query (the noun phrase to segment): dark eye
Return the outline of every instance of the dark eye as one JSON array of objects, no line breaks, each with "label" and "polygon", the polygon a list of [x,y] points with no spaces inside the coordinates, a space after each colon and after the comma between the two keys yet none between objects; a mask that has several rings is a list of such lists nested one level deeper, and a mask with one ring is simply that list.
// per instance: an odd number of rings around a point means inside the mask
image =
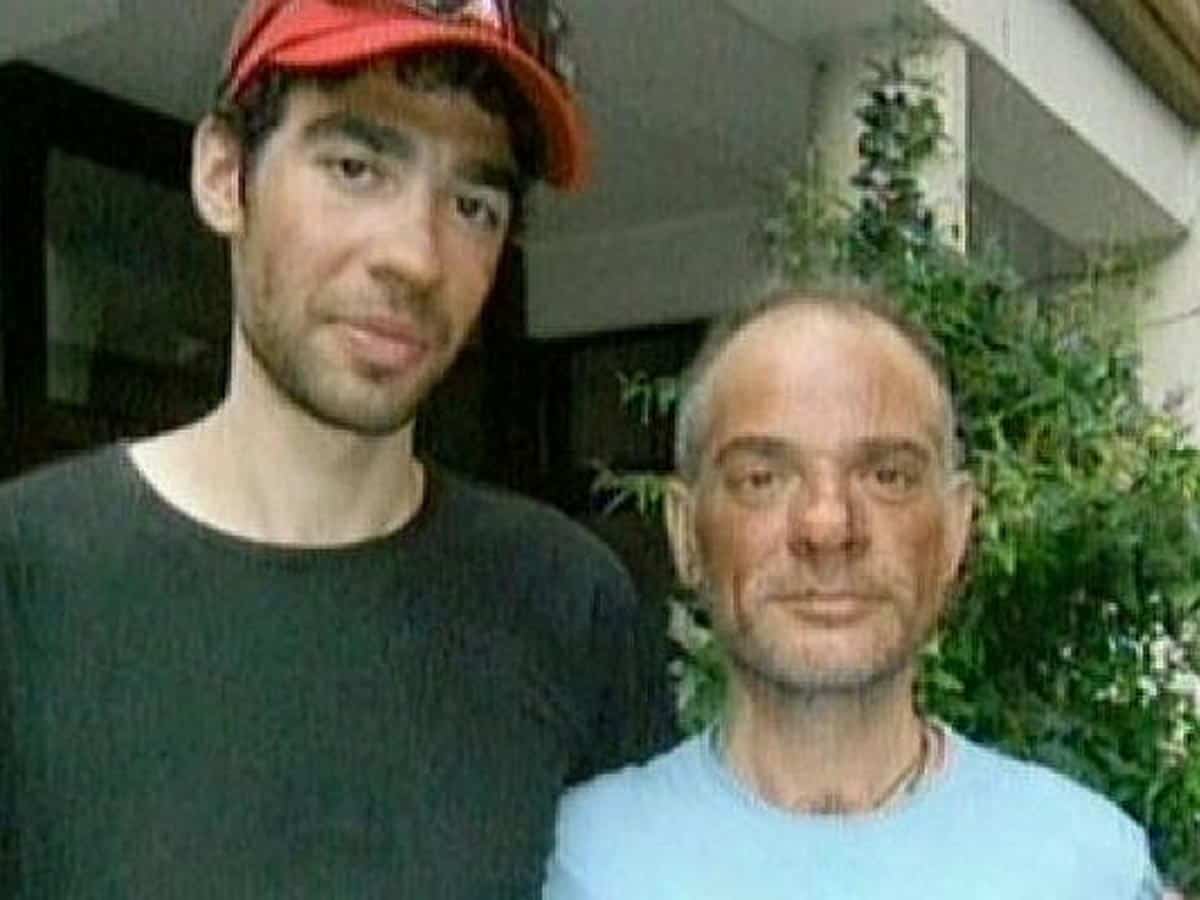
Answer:
[{"label": "dark eye", "polygon": [[471,226],[487,231],[496,231],[504,227],[507,221],[507,201],[500,198],[494,198],[479,191],[479,193],[462,193],[457,196],[455,202],[458,215]]},{"label": "dark eye", "polygon": [[372,186],[381,176],[380,168],[367,159],[353,155],[330,156],[322,161],[336,182],[347,188],[361,189]]},{"label": "dark eye", "polygon": [[356,180],[368,172],[368,164],[361,160],[352,158],[344,158],[338,161],[339,170],[342,175],[351,180]]},{"label": "dark eye", "polygon": [[773,468],[756,466],[732,471],[727,478],[728,488],[736,500],[749,505],[761,505],[769,502],[779,494],[785,482],[782,473]]},{"label": "dark eye", "polygon": [[906,483],[910,480],[908,475],[897,466],[891,465],[883,465],[876,468],[875,473],[876,481],[881,484],[890,486],[899,485]]},{"label": "dark eye", "polygon": [[463,196],[458,199],[458,208],[461,215],[465,218],[472,221],[483,221],[494,225],[498,218],[497,214],[480,198],[467,196]]},{"label": "dark eye", "polygon": [[883,497],[890,499],[899,499],[910,495],[918,486],[921,480],[921,473],[917,465],[895,460],[877,462],[868,468],[867,478],[870,488]]},{"label": "dark eye", "polygon": [[775,473],[769,470],[753,471],[747,475],[745,480],[749,488],[759,490],[763,490],[770,487],[774,484],[776,477]]}]

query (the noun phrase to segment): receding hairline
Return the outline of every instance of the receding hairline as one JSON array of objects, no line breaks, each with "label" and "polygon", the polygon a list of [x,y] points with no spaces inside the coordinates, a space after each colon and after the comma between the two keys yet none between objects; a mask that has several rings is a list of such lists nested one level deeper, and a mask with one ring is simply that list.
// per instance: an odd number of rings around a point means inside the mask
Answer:
[{"label": "receding hairline", "polygon": [[754,303],[733,312],[715,323],[690,366],[685,370],[677,414],[676,457],[677,474],[688,480],[696,477],[712,422],[714,381],[725,360],[744,340],[779,316],[800,317],[814,316],[852,324],[870,323],[870,328],[902,346],[932,387],[931,399],[939,412],[931,426],[936,430],[930,435],[947,472],[960,466],[956,414],[950,378],[938,346],[919,324],[909,319],[886,292],[856,283],[836,283],[829,288],[786,285],[768,290]]}]

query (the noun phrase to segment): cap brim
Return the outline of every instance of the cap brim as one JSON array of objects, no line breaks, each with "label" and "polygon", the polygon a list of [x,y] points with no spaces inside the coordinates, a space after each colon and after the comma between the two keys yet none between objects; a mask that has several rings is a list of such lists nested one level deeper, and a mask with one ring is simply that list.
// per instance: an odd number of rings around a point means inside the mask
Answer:
[{"label": "cap brim", "polygon": [[546,141],[547,170],[544,174],[545,180],[559,189],[574,191],[582,189],[590,179],[590,161],[586,127],[581,115],[562,84],[529,55],[512,44],[480,27],[411,19],[389,19],[338,28],[278,47],[268,55],[270,63],[280,67],[315,70],[345,67],[378,58],[431,49],[458,48],[477,50],[493,59],[509,73],[536,113]]}]

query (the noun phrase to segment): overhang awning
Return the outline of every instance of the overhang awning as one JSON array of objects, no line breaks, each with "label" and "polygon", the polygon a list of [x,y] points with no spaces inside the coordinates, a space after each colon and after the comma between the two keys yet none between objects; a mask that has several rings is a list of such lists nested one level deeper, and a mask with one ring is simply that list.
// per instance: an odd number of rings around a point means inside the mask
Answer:
[{"label": "overhang awning", "polygon": [[0,0],[0,54],[0,62],[26,53],[39,47],[101,26],[114,20],[119,15],[119,0],[38,0],[32,3],[27,0]]},{"label": "overhang awning", "polygon": [[1086,16],[1168,106],[1191,126],[1200,126],[1200,2],[1196,0],[1072,0],[1073,4]]}]

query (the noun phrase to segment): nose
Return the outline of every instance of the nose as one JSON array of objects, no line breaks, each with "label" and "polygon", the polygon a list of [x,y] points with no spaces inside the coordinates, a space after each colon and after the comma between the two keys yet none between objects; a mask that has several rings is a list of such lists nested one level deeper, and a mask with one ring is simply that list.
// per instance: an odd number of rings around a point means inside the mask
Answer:
[{"label": "nose", "polygon": [[833,551],[848,551],[858,546],[862,540],[861,513],[854,497],[850,479],[842,473],[828,472],[806,478],[790,500],[789,519],[789,544],[793,552],[799,555]]},{"label": "nose", "polygon": [[400,283],[415,293],[426,293],[440,283],[444,270],[443,250],[438,211],[438,196],[434,186],[423,179],[414,179],[380,210],[380,219],[374,241],[372,268],[377,275]]}]

